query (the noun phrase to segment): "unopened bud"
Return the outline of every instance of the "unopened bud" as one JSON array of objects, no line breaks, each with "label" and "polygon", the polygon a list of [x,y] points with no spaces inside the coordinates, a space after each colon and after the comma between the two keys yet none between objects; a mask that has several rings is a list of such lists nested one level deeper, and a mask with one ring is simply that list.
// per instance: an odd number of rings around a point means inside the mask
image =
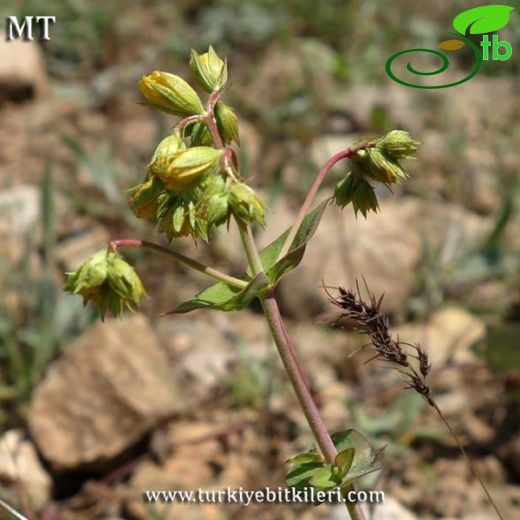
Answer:
[{"label": "unopened bud", "polygon": [[138,86],[141,93],[145,98],[149,104],[159,109],[174,115],[181,116],[187,116],[199,114],[204,114],[204,109],[201,100],[195,91],[188,83],[178,76],[168,73],[159,71],[155,71],[147,76],[143,76],[139,82]]},{"label": "unopened bud", "polygon": [[234,112],[230,107],[219,101],[215,107],[215,116],[219,132],[225,144],[231,143],[233,141],[239,145],[240,143],[238,122],[238,118]]},{"label": "unopened bud", "polygon": [[141,219],[154,220],[157,212],[159,196],[164,192],[165,187],[162,181],[157,177],[153,176],[141,184],[138,185],[128,191],[130,195],[129,200],[129,204],[136,217]]},{"label": "unopened bud", "polygon": [[255,222],[263,226],[265,225],[265,206],[254,190],[244,183],[238,183],[233,185],[230,191],[229,202],[234,215],[241,223],[248,224]]},{"label": "unopened bud", "polygon": [[387,184],[392,184],[400,182],[402,179],[406,178],[406,175],[400,166],[397,161],[388,158],[381,152],[379,148],[375,147],[366,150],[367,164],[367,175],[377,181]]},{"label": "unopened bud", "polygon": [[396,161],[401,160],[414,158],[414,156],[420,144],[418,141],[413,140],[409,132],[401,130],[394,130],[378,140],[377,146],[385,156]]},{"label": "unopened bud", "polygon": [[152,175],[156,175],[160,176],[166,172],[170,163],[177,152],[187,149],[178,133],[171,134],[173,135],[168,136],[161,141],[157,147],[148,166],[149,171]]},{"label": "unopened bud", "polygon": [[68,274],[64,289],[69,293],[81,294],[85,303],[92,303],[99,307],[103,318],[109,312],[116,316],[120,316],[125,309],[136,310],[142,297],[145,293],[140,279],[132,267],[115,252],[106,250],[101,250],[83,263],[77,271]]},{"label": "unopened bud", "polygon": [[221,59],[210,45],[208,52],[203,54],[199,54],[192,48],[190,59],[190,68],[200,86],[209,93],[219,90],[226,84],[228,75],[227,66],[227,62]]},{"label": "unopened bud", "polygon": [[217,150],[211,147],[199,146],[180,151],[175,153],[166,170],[158,175],[171,191],[179,192],[188,187],[195,181],[203,176],[217,171],[219,167],[222,154],[222,150]]},{"label": "unopened bud", "polygon": [[163,232],[170,241],[174,238],[182,237],[191,235],[195,238],[201,238],[207,241],[208,237],[208,228],[206,220],[199,216],[196,203],[192,200],[186,200],[181,197],[170,195],[165,200],[158,212],[157,224],[160,231]]}]

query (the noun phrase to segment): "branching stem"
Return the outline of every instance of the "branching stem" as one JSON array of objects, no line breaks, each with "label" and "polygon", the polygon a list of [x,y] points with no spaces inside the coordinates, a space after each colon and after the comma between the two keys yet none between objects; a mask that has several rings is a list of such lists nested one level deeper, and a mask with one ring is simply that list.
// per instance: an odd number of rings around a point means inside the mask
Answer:
[{"label": "branching stem", "polygon": [[120,248],[144,248],[156,251],[169,256],[182,263],[218,281],[220,281],[241,289],[247,287],[247,282],[221,272],[215,269],[190,258],[175,251],[154,243],[138,239],[125,239],[112,240],[109,244],[109,248],[115,249]]},{"label": "branching stem", "polygon": [[348,148],[337,153],[328,160],[318,173],[304,201],[285,241],[279,253],[278,259],[280,259],[287,254],[302,222],[311,207],[319,189],[325,178],[336,163],[343,159],[352,157],[354,152],[352,149]]}]

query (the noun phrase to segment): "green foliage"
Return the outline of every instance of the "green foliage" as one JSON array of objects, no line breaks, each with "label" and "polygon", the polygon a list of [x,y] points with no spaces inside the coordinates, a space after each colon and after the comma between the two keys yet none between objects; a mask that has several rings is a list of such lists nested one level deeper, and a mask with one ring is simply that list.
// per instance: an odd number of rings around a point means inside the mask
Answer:
[{"label": "green foliage", "polygon": [[275,286],[281,277],[297,267],[303,258],[308,241],[312,238],[317,229],[322,216],[329,202],[325,200],[305,216],[291,245],[287,254],[277,260],[291,229],[287,230],[260,252],[260,257],[271,286]]},{"label": "green foliage", "polygon": [[375,450],[364,436],[356,430],[350,429],[345,431],[332,433],[331,438],[338,452],[333,465],[326,464],[313,448],[290,459],[286,462],[292,465],[286,477],[286,484],[290,487],[302,489],[310,486],[322,490],[328,490],[338,487],[343,490],[360,478],[370,473],[382,469],[383,449]]},{"label": "green foliage", "polygon": [[198,309],[210,309],[226,311],[235,311],[240,310],[246,307],[259,295],[261,291],[267,287],[267,280],[264,273],[260,273],[248,282],[247,287],[241,290],[224,283],[218,283],[199,293],[192,299],[179,305],[169,313],[186,313]]}]

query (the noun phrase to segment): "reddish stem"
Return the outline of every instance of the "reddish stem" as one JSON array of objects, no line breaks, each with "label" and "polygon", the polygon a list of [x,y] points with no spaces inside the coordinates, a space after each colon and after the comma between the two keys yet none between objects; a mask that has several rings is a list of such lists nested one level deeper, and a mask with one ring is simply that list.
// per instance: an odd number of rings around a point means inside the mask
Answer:
[{"label": "reddish stem", "polygon": [[352,157],[355,152],[350,148],[338,152],[328,160],[318,173],[302,205],[295,221],[286,239],[278,257],[278,260],[287,254],[294,240],[303,220],[310,209],[320,187],[327,175],[337,162],[346,158]]},{"label": "reddish stem", "polygon": [[167,255],[186,265],[215,279],[241,289],[247,287],[247,282],[221,272],[177,252],[157,244],[143,240],[137,239],[125,239],[112,240],[109,244],[109,248],[115,249],[120,248],[147,248]]}]

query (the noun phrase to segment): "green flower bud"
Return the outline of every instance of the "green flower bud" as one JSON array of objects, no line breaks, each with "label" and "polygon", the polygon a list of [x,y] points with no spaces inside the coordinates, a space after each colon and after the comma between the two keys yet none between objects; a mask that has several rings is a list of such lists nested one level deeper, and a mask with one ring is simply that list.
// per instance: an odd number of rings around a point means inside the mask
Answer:
[{"label": "green flower bud", "polygon": [[154,220],[157,212],[159,196],[164,192],[165,187],[162,181],[157,177],[151,177],[143,183],[136,186],[128,191],[130,195],[129,200],[129,204],[136,217],[141,219]]},{"label": "green flower bud", "polygon": [[210,147],[198,146],[175,153],[166,170],[158,174],[162,181],[166,184],[167,188],[175,192],[179,192],[187,188],[204,175],[214,173],[219,168],[222,151]]},{"label": "green flower bud", "polygon": [[191,193],[192,197],[186,197],[175,195],[176,194],[162,196],[157,215],[157,224],[159,231],[165,234],[169,241],[177,238],[191,235],[195,238],[201,238],[206,241],[208,240],[208,226],[205,217],[200,212],[196,197],[196,193]]},{"label": "green flower bud", "polygon": [[230,215],[229,202],[229,198],[228,194],[222,193],[224,194],[217,194],[211,197],[208,202],[206,209],[208,226],[212,227],[221,225],[228,220]]},{"label": "green flower bud", "polygon": [[147,76],[143,76],[138,84],[139,90],[148,102],[152,106],[168,113],[179,116],[188,116],[204,113],[204,108],[200,99],[196,92],[188,83],[178,76],[168,73],[159,71],[155,71]]},{"label": "green flower bud", "polygon": [[228,75],[227,66],[227,62],[223,60],[217,55],[212,46],[210,46],[208,52],[201,55],[192,49],[190,59],[190,68],[200,86],[209,93],[219,90],[226,84]]},{"label": "green flower bud", "polygon": [[149,172],[153,175],[160,175],[165,173],[175,154],[178,152],[187,149],[178,133],[171,134],[173,135],[168,136],[161,141],[157,147],[148,166]]},{"label": "green flower bud", "polygon": [[145,293],[144,288],[139,277],[131,265],[118,255],[114,253],[109,253],[109,257],[108,280],[110,288],[119,296],[121,303],[125,305],[131,310],[137,310],[140,300]]},{"label": "green flower bud", "polygon": [[379,205],[374,189],[365,179],[361,178],[357,182],[355,190],[353,194],[352,201],[353,206],[356,216],[359,210],[363,215],[366,218],[368,212],[371,211],[377,212]]},{"label": "green flower bud", "polygon": [[191,131],[191,147],[200,146],[213,146],[213,140],[211,134],[208,129],[206,125],[202,123],[195,123]]},{"label": "green flower bud", "polygon": [[240,145],[238,119],[235,113],[230,107],[219,101],[218,101],[215,107],[215,116],[219,132],[225,144],[231,143],[233,141]]},{"label": "green flower bud", "polygon": [[107,250],[101,250],[85,261],[77,271],[72,273],[68,273],[67,279],[65,283],[65,290],[77,294],[85,294],[103,284],[107,278],[108,270]]},{"label": "green flower bud", "polygon": [[237,220],[245,224],[249,224],[255,222],[259,223],[263,227],[265,224],[265,206],[254,190],[244,183],[236,183],[231,187],[229,198],[229,204],[234,215]]},{"label": "green flower bud", "polygon": [[372,147],[373,148],[362,149],[358,150],[355,155],[351,158],[352,172],[356,178],[369,177],[376,181],[388,184],[396,183],[406,176],[398,163],[386,158],[379,149]]},{"label": "green flower bud", "polygon": [[136,310],[145,292],[140,279],[132,267],[115,252],[106,250],[101,250],[83,263],[76,272],[68,273],[64,288],[68,292],[74,294],[81,294],[85,303],[92,303],[99,307],[103,319],[109,311],[116,317],[120,316],[125,309]]},{"label": "green flower bud", "polygon": [[387,184],[392,184],[400,182],[402,179],[406,178],[406,175],[398,163],[398,162],[390,159],[383,154],[380,149],[375,147],[366,150],[367,164],[368,168],[367,169],[366,174],[375,180]]},{"label": "green flower bud", "polygon": [[200,186],[199,191],[201,199],[198,206],[200,214],[205,216],[207,223],[208,229],[221,225],[228,220],[230,216],[229,197],[229,187],[225,179],[222,175],[208,177]]},{"label": "green flower bud", "polygon": [[401,130],[393,130],[377,141],[377,146],[385,156],[395,161],[414,158],[416,152],[420,143],[412,139],[409,132]]}]

